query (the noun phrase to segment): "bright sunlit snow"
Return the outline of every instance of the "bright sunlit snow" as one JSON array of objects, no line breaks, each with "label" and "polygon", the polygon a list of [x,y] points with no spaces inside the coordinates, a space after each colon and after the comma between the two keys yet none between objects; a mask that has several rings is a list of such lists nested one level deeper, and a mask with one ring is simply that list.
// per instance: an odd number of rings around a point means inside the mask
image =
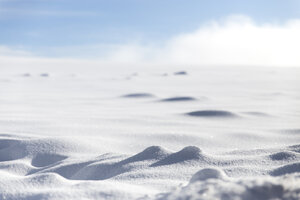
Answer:
[{"label": "bright sunlit snow", "polygon": [[233,1],[154,1],[74,1],[0,0],[0,200],[87,200],[94,199],[185,200],[189,199],[254,200],[278,199],[291,200],[300,200],[300,29],[299,2],[291,0],[283,1]]}]

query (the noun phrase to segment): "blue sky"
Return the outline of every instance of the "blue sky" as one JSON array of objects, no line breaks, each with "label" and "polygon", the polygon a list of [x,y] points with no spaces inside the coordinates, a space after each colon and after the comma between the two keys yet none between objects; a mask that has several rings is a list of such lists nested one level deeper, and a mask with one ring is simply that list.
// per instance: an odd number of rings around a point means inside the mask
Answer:
[{"label": "blue sky", "polygon": [[237,0],[202,1],[198,0],[187,1],[171,0],[111,0],[107,1],[99,0],[87,0],[83,1],[69,0],[0,0],[0,44],[5,45],[22,46],[33,49],[40,46],[49,46],[82,45],[100,43],[120,43],[129,42],[132,40],[140,40],[146,42],[158,42],[176,34],[183,32],[188,32],[198,28],[203,23],[208,20],[220,18],[232,14],[243,14],[249,16],[258,22],[275,22],[279,23],[287,19],[300,17],[300,5],[299,0],[253,0],[249,1]]},{"label": "blue sky", "polygon": [[8,48],[27,51],[39,56],[61,57],[68,56],[77,56],[78,52],[90,49],[87,51],[96,51],[100,54],[105,54],[106,48],[108,46],[125,44],[154,45],[158,46],[165,43],[171,38],[181,34],[189,33],[194,31],[211,20],[217,20],[221,21],[228,16],[237,14],[246,16],[252,19],[257,25],[267,23],[280,25],[291,19],[300,19],[300,0],[251,0],[247,1],[239,0],[180,0],[87,0],[83,1],[73,0],[0,0],[0,46],[4,46]]}]

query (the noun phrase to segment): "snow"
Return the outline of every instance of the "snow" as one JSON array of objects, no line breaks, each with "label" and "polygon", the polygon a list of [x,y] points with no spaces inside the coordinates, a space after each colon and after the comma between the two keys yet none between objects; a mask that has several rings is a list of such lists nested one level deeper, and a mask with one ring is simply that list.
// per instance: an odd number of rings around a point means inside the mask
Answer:
[{"label": "snow", "polygon": [[300,68],[226,67],[172,66],[104,66],[62,66],[56,63],[43,66],[28,63],[24,66],[7,65],[0,70],[0,200],[65,199],[247,199],[300,199],[300,139],[299,135],[300,105]]}]

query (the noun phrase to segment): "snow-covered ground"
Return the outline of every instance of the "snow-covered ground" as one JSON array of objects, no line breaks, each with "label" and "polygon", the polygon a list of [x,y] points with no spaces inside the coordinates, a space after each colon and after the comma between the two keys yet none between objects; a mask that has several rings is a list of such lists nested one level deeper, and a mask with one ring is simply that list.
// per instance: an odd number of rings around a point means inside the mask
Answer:
[{"label": "snow-covered ground", "polygon": [[55,66],[0,66],[0,199],[6,200],[71,199],[248,199],[300,199],[300,69],[294,68],[234,67],[162,66],[81,66],[73,67]]}]

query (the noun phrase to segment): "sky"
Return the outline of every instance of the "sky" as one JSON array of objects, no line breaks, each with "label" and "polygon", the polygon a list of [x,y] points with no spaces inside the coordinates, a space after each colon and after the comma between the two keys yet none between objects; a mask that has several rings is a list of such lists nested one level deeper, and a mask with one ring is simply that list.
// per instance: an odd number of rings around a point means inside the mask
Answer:
[{"label": "sky", "polygon": [[265,65],[283,65],[300,66],[300,61],[294,52],[299,50],[300,43],[298,35],[300,28],[300,0],[294,0],[209,0],[108,0],[87,0],[83,1],[73,0],[0,0],[0,56],[29,56],[33,57],[117,60],[121,62],[148,62],[206,64]]}]

